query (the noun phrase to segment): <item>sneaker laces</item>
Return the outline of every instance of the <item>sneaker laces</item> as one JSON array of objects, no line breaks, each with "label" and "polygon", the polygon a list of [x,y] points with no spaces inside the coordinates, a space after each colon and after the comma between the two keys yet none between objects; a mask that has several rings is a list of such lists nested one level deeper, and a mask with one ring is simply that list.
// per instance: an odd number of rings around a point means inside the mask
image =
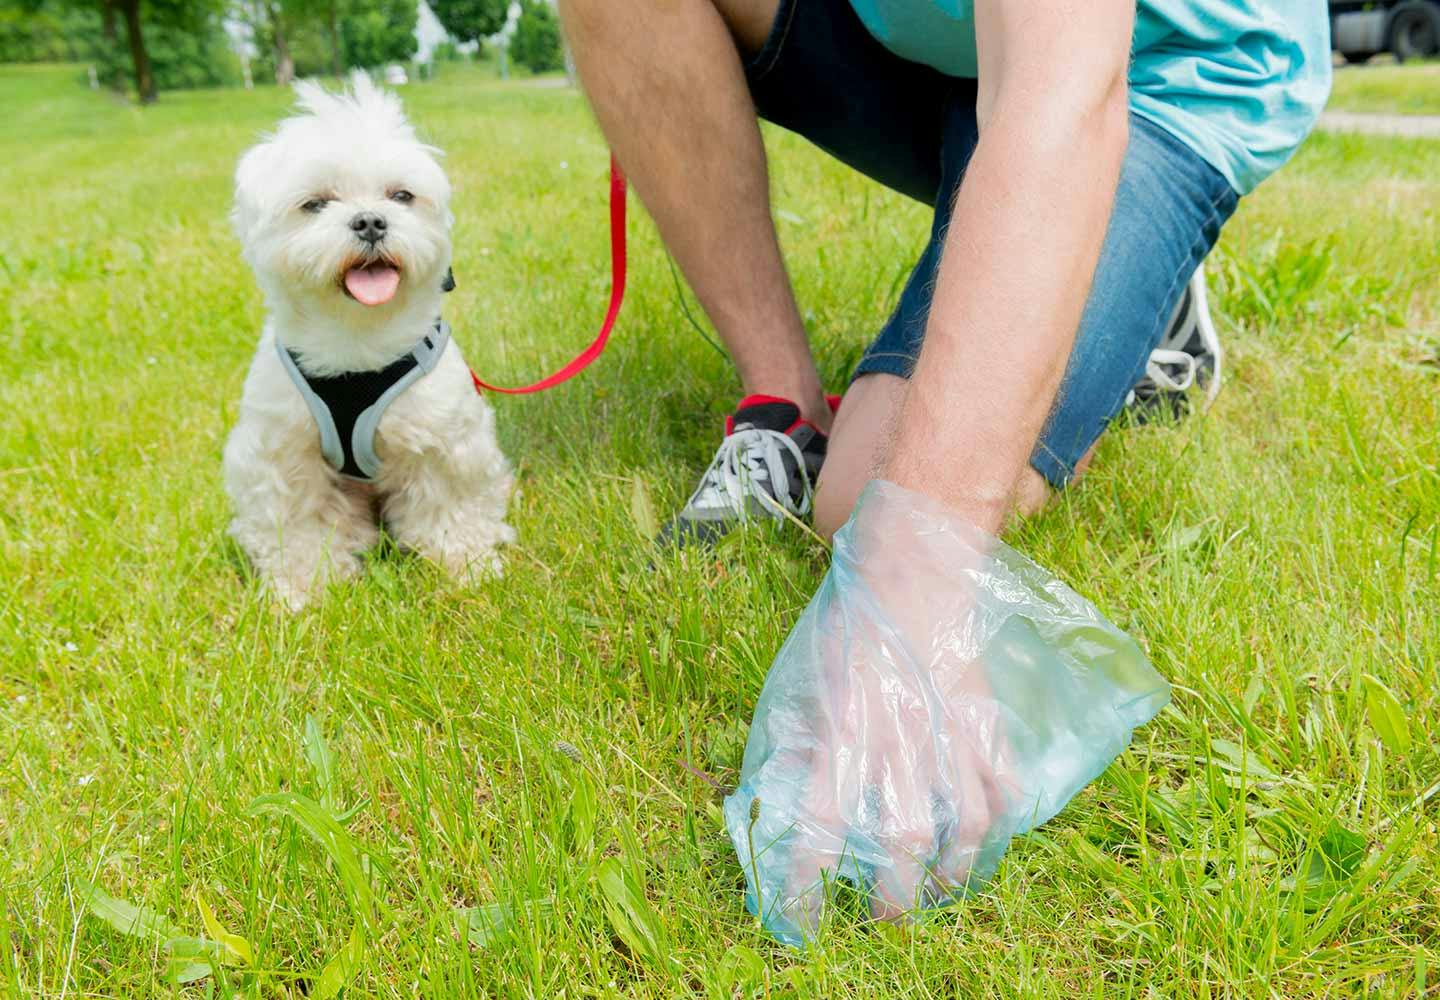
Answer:
[{"label": "sneaker laces", "polygon": [[1158,393],[1185,394],[1204,379],[1205,405],[1213,401],[1220,388],[1223,351],[1209,312],[1206,281],[1202,263],[1193,274],[1161,341],[1164,346],[1154,349],[1147,360],[1144,375],[1126,395],[1125,406],[1133,405],[1141,393],[1150,396]]},{"label": "sneaker laces", "polygon": [[[1151,352],[1146,365],[1146,376],[1159,388],[1174,392],[1184,392],[1190,389],[1195,382],[1197,371],[1197,361],[1194,356],[1184,351],[1157,348]],[[1175,377],[1163,366],[1179,366],[1183,371],[1182,375]]]},{"label": "sneaker laces", "polygon": [[[758,499],[769,508],[780,508],[801,517],[810,510],[811,488],[804,471],[804,455],[798,443],[787,434],[774,430],[759,428],[736,429],[724,439],[687,507],[730,508],[738,517],[749,513],[744,501],[751,497]],[[785,450],[793,457],[804,486],[798,505],[791,498],[791,480],[783,459]],[[766,491],[761,484],[767,484],[772,488]]]}]

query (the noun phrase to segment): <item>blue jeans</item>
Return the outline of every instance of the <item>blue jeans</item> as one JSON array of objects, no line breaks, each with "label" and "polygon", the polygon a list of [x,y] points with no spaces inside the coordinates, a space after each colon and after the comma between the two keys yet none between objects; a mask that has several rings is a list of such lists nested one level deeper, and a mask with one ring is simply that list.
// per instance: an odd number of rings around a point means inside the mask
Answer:
[{"label": "blue jeans", "polygon": [[[782,0],[768,40],[746,67],[751,92],[761,116],[798,134],[879,182],[935,207],[930,236],[895,309],[859,363],[854,377],[882,372],[908,378],[920,352],[954,196],[978,140],[975,81],[950,77],[895,56],[873,39],[845,0]],[[1132,113],[1128,147],[1103,247],[1066,371],[1046,425],[1031,456],[1031,465],[1058,489],[1070,481],[1078,463],[1124,406],[1186,285],[1236,206],[1238,197],[1220,173],[1157,124]]]}]

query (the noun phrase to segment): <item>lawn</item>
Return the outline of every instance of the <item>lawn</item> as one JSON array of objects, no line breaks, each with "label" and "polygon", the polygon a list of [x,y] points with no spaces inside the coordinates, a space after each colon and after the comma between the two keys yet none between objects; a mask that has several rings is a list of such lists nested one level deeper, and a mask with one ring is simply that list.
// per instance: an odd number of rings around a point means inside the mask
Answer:
[{"label": "lawn", "polygon": [[[391,550],[375,555],[366,575],[295,618],[273,613],[227,538],[219,459],[261,318],[261,302],[226,222],[234,159],[289,103],[276,89],[171,94],[142,111],[85,90],[71,70],[0,67],[8,123],[0,141],[0,345],[0,728],[0,996],[143,996],[192,974],[206,910],[242,943],[186,993],[317,996],[350,979],[361,996],[1166,997],[1416,995],[1440,983],[1436,720],[1440,627],[1440,142],[1323,134],[1240,208],[1212,261],[1212,290],[1231,361],[1228,386],[1205,418],[1111,433],[1086,481],[1009,539],[1080,590],[1141,641],[1174,687],[1174,704],[1054,822],[1014,846],[993,884],[962,904],[903,929],[837,916],[805,953],[773,944],[742,909],[740,871],[719,820],[720,796],[736,779],[748,719],[772,656],[824,572],[825,552],[799,530],[745,532],[708,557],[651,559],[650,523],[685,499],[738,389],[724,361],[693,331],[650,222],[633,212],[631,291],[613,347],[591,374],[537,398],[497,399],[502,441],[519,466],[515,547],[504,580],[466,588]],[[554,367],[591,335],[606,295],[605,146],[575,92],[451,73],[404,92],[415,120],[448,154],[458,226],[450,320],[473,365],[493,380],[520,382]],[[891,303],[926,230],[925,213],[779,132],[769,134],[782,236],[824,372],[837,387]],[[97,916],[109,897],[146,910]]]},{"label": "lawn", "polygon": [[1354,112],[1440,115],[1440,61],[1421,63],[1364,65],[1338,68],[1335,73],[1332,96],[1328,106],[1334,109]]}]

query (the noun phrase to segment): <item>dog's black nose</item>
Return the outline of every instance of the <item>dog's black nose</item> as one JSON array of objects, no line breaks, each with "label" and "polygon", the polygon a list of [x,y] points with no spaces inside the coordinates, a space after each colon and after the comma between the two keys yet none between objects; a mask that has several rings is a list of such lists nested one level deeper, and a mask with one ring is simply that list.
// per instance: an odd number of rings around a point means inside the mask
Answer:
[{"label": "dog's black nose", "polygon": [[372,212],[361,212],[351,218],[349,225],[359,238],[369,243],[373,244],[385,237],[387,224],[383,216]]}]

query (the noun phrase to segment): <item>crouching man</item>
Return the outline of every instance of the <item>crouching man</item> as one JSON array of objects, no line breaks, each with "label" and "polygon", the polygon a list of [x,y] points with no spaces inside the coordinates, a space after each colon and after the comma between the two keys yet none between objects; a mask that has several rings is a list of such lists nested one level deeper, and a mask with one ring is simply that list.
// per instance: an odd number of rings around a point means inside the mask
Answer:
[{"label": "crouching man", "polygon": [[[888,917],[946,896],[990,871],[1009,837],[1061,809],[1165,702],[1169,691],[1132,641],[1081,600],[994,540],[1010,513],[1033,511],[1080,474],[1104,430],[1126,406],[1186,408],[1185,393],[1217,389],[1221,364],[1199,268],[1240,199],[1285,162],[1311,128],[1328,94],[1331,71],[1326,5],[1308,0],[561,0],[562,18],[583,83],[609,142],[734,360],[745,391],[713,462],[664,535],[673,544],[704,544],[744,521],[811,511],[822,534],[839,533],[831,572],[772,669],[752,728],[740,785],[726,812],[757,911],[787,941],[808,932],[825,872],[872,885],[874,911]],[[876,181],[934,207],[932,231],[893,312],[865,354],[837,411],[826,399],[778,248],[757,115],[795,132]]]},{"label": "crouching man", "polygon": [[[1126,405],[1175,404],[1174,392],[1218,389],[1219,357],[1197,270],[1238,201],[1287,159],[1311,128],[1328,95],[1331,72],[1327,11],[1317,0],[563,0],[563,21],[585,88],[607,138],[735,362],[745,392],[714,462],[665,535],[681,544],[709,540],[746,519],[808,510],[813,489],[816,526],[829,535],[846,519],[862,486],[875,473],[940,498],[984,528],[998,528],[1008,509],[1033,510],[1079,474],[1098,437]],[[837,414],[826,401],[778,248],[757,115],[800,134],[869,177],[935,207],[930,236],[892,314],[862,359]]]}]

